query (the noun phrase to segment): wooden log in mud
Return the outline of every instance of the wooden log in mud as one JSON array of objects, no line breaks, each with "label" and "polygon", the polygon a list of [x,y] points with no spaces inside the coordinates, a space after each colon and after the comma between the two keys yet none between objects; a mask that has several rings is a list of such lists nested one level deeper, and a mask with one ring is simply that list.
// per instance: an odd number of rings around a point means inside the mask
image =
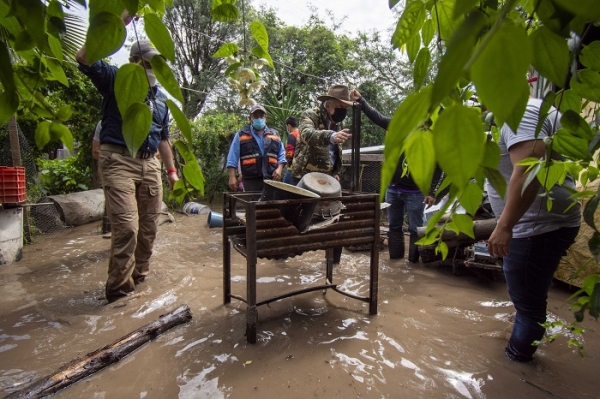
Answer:
[{"label": "wooden log in mud", "polygon": [[83,357],[74,360],[60,368],[56,373],[47,376],[29,386],[8,395],[5,399],[28,398],[41,398],[52,394],[118,361],[149,341],[168,330],[180,324],[188,322],[192,317],[191,311],[187,305],[183,305],[168,313],[160,316],[158,320],[150,323],[132,332],[120,339],[100,349],[90,353]]}]

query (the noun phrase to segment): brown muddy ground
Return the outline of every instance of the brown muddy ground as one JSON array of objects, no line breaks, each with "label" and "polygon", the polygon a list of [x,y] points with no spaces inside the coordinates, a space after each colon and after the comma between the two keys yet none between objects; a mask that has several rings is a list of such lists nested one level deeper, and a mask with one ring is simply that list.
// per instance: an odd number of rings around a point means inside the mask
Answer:
[{"label": "brown muddy ground", "polygon": [[[337,294],[314,292],[286,299],[259,308],[258,343],[250,346],[245,339],[245,306],[238,301],[222,305],[221,230],[206,227],[206,215],[176,215],[176,223],[161,225],[151,274],[135,296],[109,305],[103,298],[109,242],[98,233],[99,224],[77,227],[56,235],[40,237],[35,244],[25,247],[23,260],[10,266],[0,266],[0,395],[7,394],[57,370],[62,365],[114,341],[180,305],[188,304],[194,315],[191,323],[172,329],[116,364],[56,394],[60,398],[459,398],[599,398],[600,338],[596,321],[586,321],[586,356],[582,359],[562,339],[541,348],[533,364],[514,364],[503,353],[513,313],[504,282],[473,274],[453,276],[449,267],[418,266],[389,260],[386,250],[381,252],[380,268],[379,315],[369,316],[366,304]],[[261,260],[259,267],[259,299],[324,280],[324,250],[285,260]],[[355,293],[367,293],[369,254],[344,250],[341,264],[334,269],[334,280]],[[563,303],[571,293],[564,287],[552,287],[549,308],[552,319],[571,320],[572,314]],[[245,262],[234,250],[234,292],[245,294]]]}]

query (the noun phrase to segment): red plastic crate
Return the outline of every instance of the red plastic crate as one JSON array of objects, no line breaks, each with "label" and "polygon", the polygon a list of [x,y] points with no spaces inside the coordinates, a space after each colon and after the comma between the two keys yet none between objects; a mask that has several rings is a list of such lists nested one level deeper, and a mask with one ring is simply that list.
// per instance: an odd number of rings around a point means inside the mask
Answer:
[{"label": "red plastic crate", "polygon": [[26,201],[26,190],[25,167],[10,167],[0,166],[0,203],[7,204],[21,203]]}]

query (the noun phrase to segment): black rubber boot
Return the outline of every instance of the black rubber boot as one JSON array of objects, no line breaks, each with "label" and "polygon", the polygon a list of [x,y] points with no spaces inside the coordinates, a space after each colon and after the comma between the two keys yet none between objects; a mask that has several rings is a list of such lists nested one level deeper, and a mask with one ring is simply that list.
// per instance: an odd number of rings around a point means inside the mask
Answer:
[{"label": "black rubber boot", "polygon": [[400,259],[404,258],[404,254],[405,250],[404,245],[404,233],[400,232],[388,231],[388,247],[390,259]]},{"label": "black rubber boot", "polygon": [[419,259],[419,253],[418,246],[414,243],[418,240],[417,237],[411,237],[413,236],[410,237],[409,246],[408,261],[412,263],[418,263]]},{"label": "black rubber boot", "polygon": [[343,247],[339,246],[341,247],[334,247],[333,250],[333,264],[339,264],[341,260],[341,256]]}]

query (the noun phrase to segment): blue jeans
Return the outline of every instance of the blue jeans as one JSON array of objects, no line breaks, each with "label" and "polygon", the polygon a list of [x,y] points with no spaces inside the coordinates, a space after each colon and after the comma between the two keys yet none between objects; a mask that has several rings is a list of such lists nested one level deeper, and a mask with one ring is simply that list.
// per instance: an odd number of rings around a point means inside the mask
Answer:
[{"label": "blue jeans", "polygon": [[512,238],[509,248],[509,255],[503,259],[503,267],[509,294],[516,310],[516,316],[511,336],[505,351],[511,360],[524,361],[530,361],[537,348],[532,343],[543,338],[545,330],[540,324],[546,321],[547,298],[552,279],[562,257],[575,240],[580,227],[565,227],[554,231],[527,238]]},{"label": "blue jeans", "polygon": [[410,234],[410,243],[408,260],[414,262],[418,262],[418,249],[414,243],[417,241],[417,228],[424,226],[424,211],[425,207],[424,200],[424,195],[420,193],[407,193],[399,192],[393,189],[388,188],[385,199],[391,206],[387,208],[390,232],[395,232],[401,234],[404,221],[405,211],[408,216],[408,230]]},{"label": "blue jeans", "polygon": [[291,169],[287,169],[285,173],[283,178],[283,182],[288,184],[295,185],[297,184],[297,182],[295,183],[293,178],[292,177],[292,173]]}]

